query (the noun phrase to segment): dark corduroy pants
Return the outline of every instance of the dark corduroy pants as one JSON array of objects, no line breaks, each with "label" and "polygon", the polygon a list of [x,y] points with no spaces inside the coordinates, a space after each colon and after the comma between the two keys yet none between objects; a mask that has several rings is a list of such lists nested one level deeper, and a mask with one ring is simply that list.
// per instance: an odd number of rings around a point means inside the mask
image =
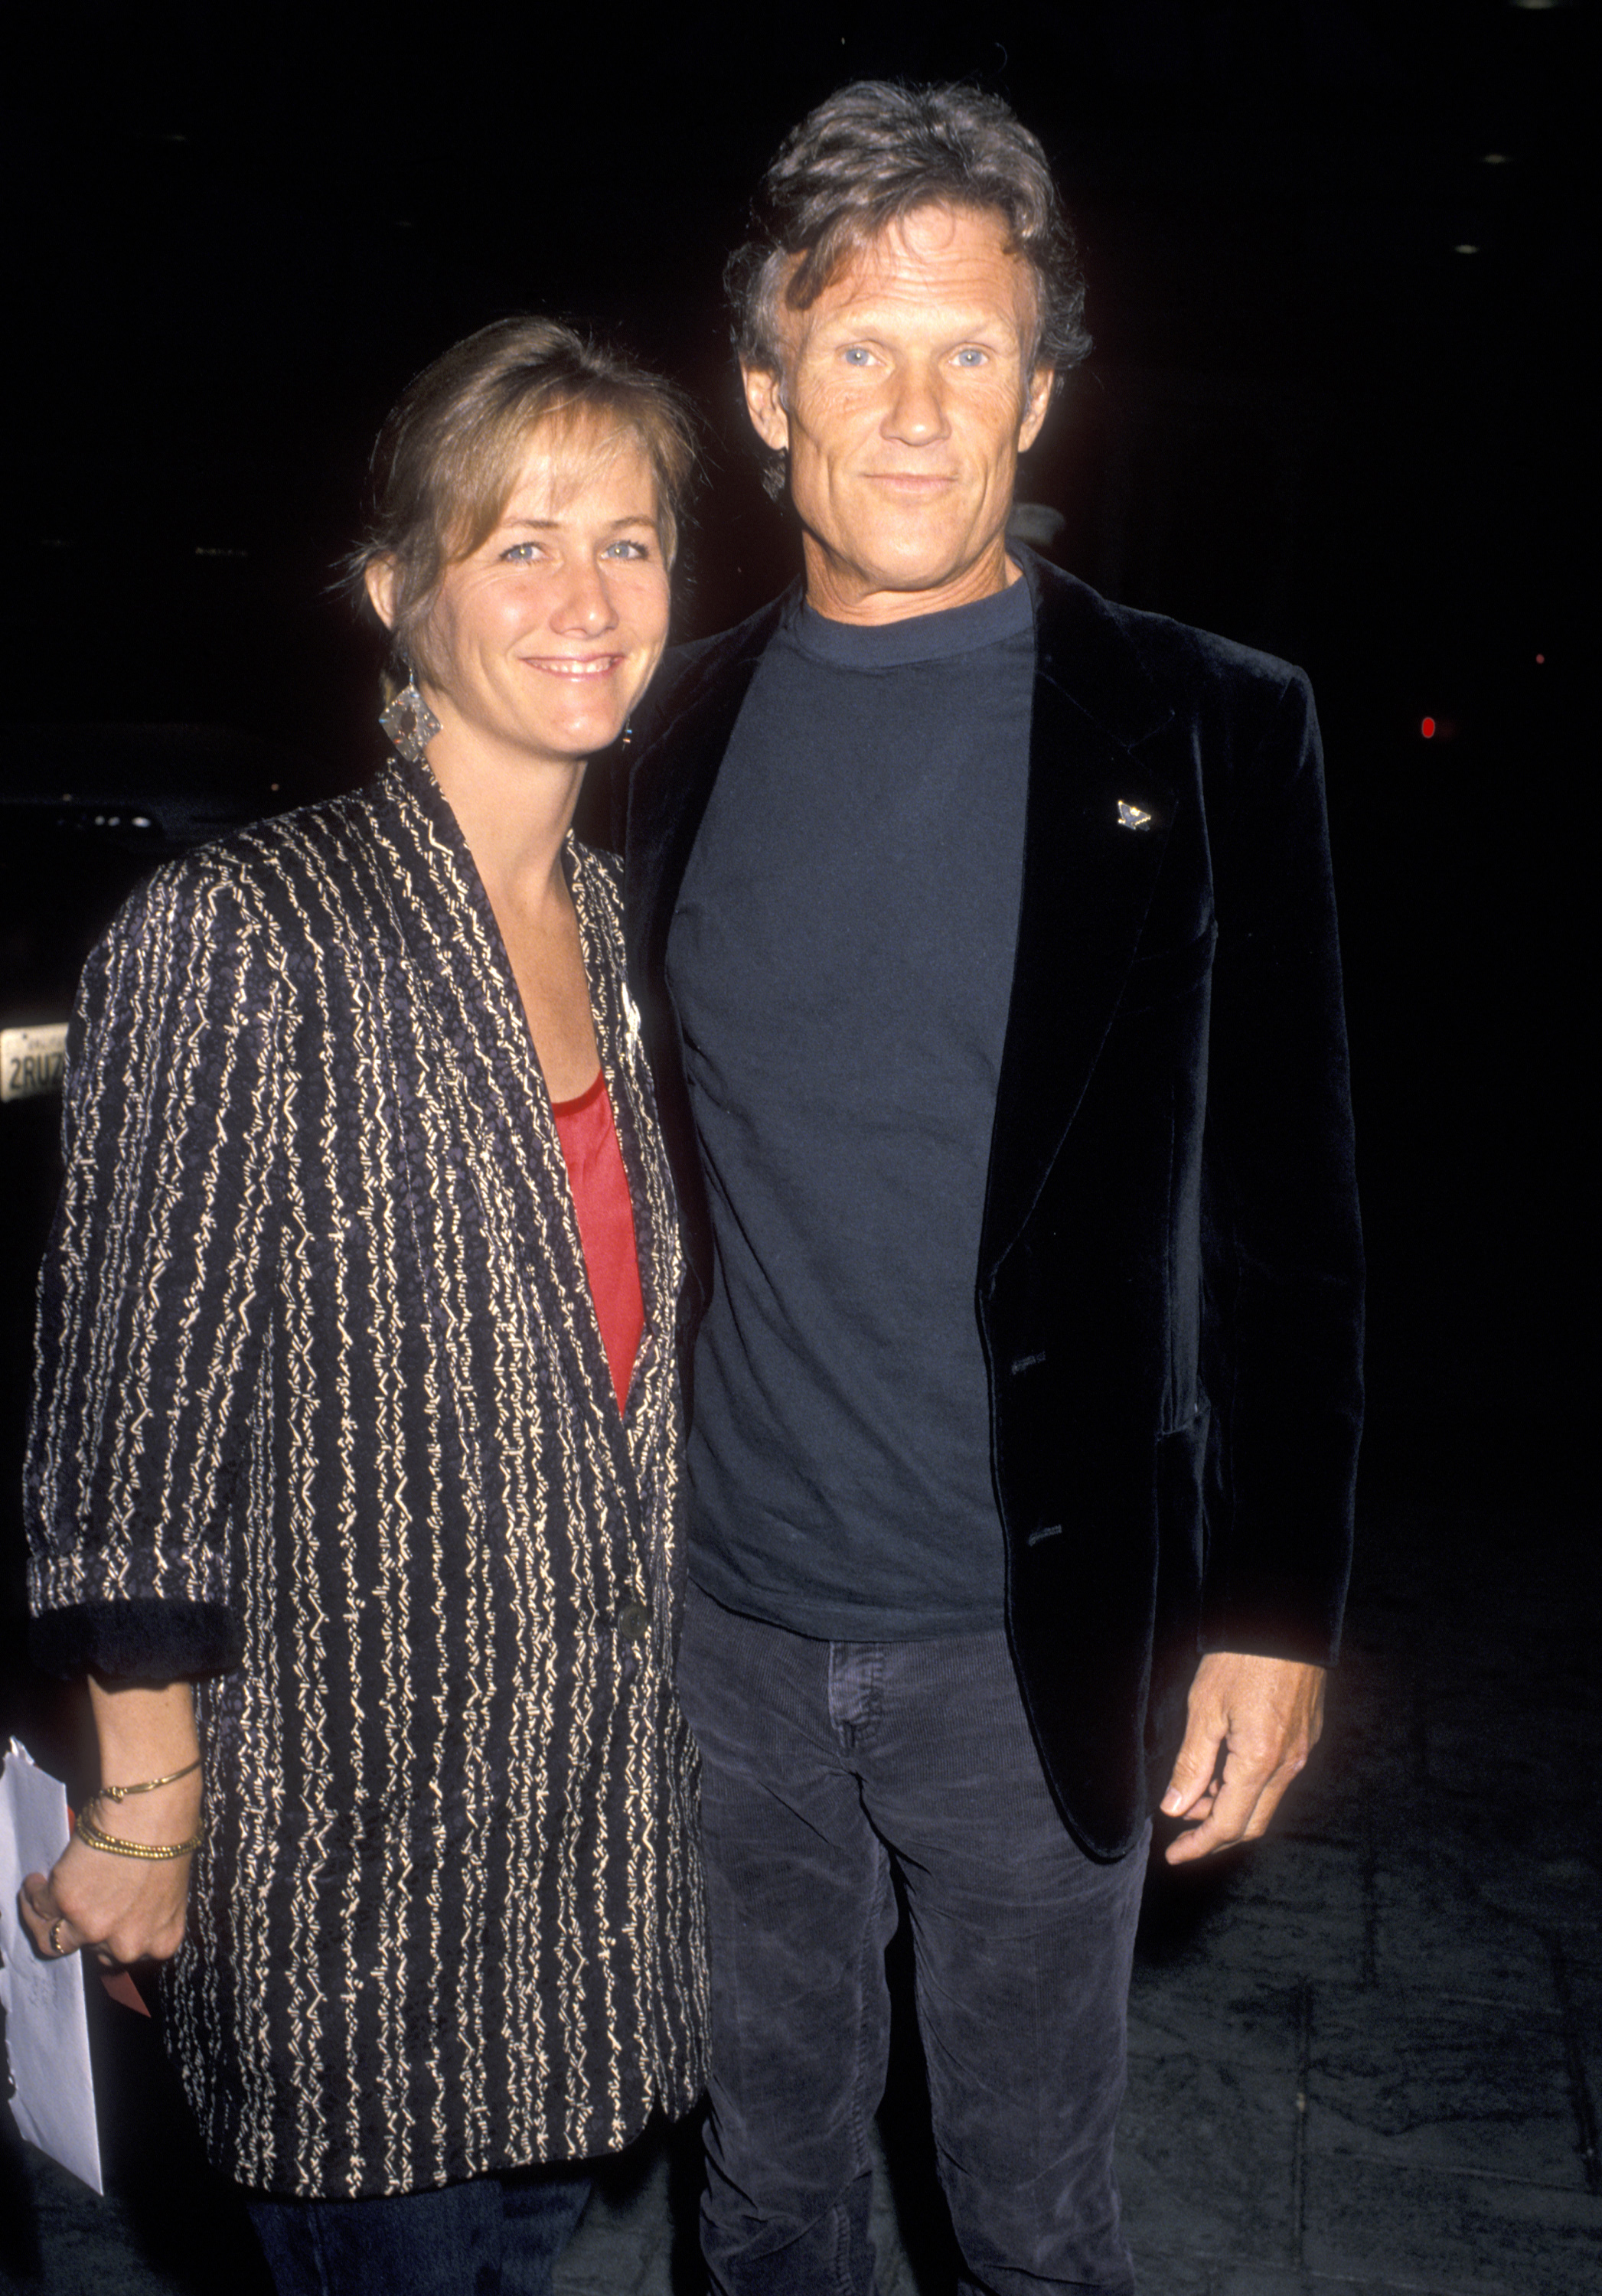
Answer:
[{"label": "dark corduroy pants", "polygon": [[712,1994],[712,2062],[702,2245],[718,2296],[867,2296],[873,2288],[868,2128],[883,2092],[890,2031],[884,1951],[896,1923],[891,1864],[902,1876],[913,1932],[917,2013],[928,2069],[937,2162],[972,2289],[1023,2296],[1055,2290],[1123,2296],[1134,2287],[1113,2169],[1113,2135],[1124,2084],[1127,1985],[1145,1864],[1144,1845],[1110,1866],[1086,1857],[1062,1824],[1039,1769],[1002,1630],[909,1642],[826,1642],[733,1614],[692,1587],[679,1665],[680,1695],[701,1748]]}]

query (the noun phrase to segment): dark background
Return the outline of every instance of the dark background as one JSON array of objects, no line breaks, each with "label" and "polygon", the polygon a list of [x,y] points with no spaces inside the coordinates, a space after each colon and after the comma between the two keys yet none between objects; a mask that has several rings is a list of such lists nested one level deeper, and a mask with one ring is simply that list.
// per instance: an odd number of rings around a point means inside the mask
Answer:
[{"label": "dark background", "polygon": [[[834,85],[862,75],[975,78],[1007,97],[1048,146],[1084,244],[1096,345],[1025,467],[1023,492],[1063,512],[1062,560],[1106,593],[1289,655],[1311,672],[1326,729],[1373,1279],[1371,1489],[1506,1490],[1530,1538],[1558,1538],[1580,1499],[1581,1241],[1590,1224],[1578,1144],[1577,924],[1585,862],[1578,639],[1581,135],[1590,128],[1586,12],[1492,0],[1089,0],[1053,7],[974,6],[960,33],[899,8],[679,13],[643,32],[615,9],[234,10],[208,5],[58,9],[14,47],[3,145],[16,280],[9,293],[13,603],[3,621],[6,733],[0,767],[0,1024],[63,1017],[76,964],[129,883],[209,820],[247,816],[358,780],[373,759],[374,647],[329,583],[354,529],[368,441],[408,375],[459,334],[509,309],[555,311],[612,329],[693,390],[708,420],[708,477],[676,613],[684,636],[735,619],[789,576],[795,536],[760,492],[727,350],[718,277],[755,179],[783,131]],[[12,1525],[32,1270],[54,1183],[54,1102],[0,1108],[0,1525]]]}]

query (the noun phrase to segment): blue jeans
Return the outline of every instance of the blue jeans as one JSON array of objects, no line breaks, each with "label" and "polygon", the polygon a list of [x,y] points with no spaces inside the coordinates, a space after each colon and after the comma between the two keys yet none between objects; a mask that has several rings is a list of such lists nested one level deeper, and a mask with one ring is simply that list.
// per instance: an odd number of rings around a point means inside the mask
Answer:
[{"label": "blue jeans", "polygon": [[355,2201],[253,2200],[248,2204],[278,2296],[549,2296],[552,2268],[577,2226],[591,2188],[588,2171],[563,2164],[480,2178],[423,2194]]},{"label": "blue jeans", "polygon": [[700,1745],[709,1900],[712,2052],[703,2248],[718,2296],[872,2296],[868,2129],[884,2086],[890,2029],[883,1952],[896,1923],[891,1862],[902,1878],[912,1926],[917,2013],[926,2057],[938,2168],[967,2271],[962,2286],[1003,2296],[1127,2296],[1134,2285],[1112,2163],[1114,2125],[1124,2087],[1127,1987],[1145,1866],[1144,1844],[1115,1865],[1098,1865],[1078,1849],[1052,1802],[1027,1726],[1003,1631],[897,1643],[816,1641],[731,1613],[691,1587],[679,1662],[680,1697]]}]

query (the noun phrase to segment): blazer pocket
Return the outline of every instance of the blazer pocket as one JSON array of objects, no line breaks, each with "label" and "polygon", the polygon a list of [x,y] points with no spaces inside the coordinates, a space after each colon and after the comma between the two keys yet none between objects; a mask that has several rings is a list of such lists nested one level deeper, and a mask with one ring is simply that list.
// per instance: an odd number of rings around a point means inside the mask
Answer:
[{"label": "blazer pocket", "polygon": [[1163,1554],[1170,1571],[1183,1555],[1187,1595],[1197,1595],[1204,1563],[1205,1537],[1204,1474],[1211,1427],[1211,1406],[1203,1399],[1187,1424],[1162,1435],[1157,1443],[1157,1500]]},{"label": "blazer pocket", "polygon": [[1120,1017],[1141,1012],[1193,993],[1208,978],[1217,936],[1217,925],[1211,923],[1189,943],[1136,958],[1130,966],[1118,1008]]}]

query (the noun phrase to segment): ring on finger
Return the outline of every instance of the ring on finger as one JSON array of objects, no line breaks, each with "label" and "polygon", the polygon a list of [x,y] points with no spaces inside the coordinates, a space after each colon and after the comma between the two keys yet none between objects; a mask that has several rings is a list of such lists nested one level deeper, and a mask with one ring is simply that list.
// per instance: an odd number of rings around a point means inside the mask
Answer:
[{"label": "ring on finger", "polygon": [[50,1955],[54,1957],[65,1957],[69,1949],[62,1945],[60,1934],[67,1920],[66,1915],[59,1915],[52,1922],[48,1933],[48,1941]]}]

